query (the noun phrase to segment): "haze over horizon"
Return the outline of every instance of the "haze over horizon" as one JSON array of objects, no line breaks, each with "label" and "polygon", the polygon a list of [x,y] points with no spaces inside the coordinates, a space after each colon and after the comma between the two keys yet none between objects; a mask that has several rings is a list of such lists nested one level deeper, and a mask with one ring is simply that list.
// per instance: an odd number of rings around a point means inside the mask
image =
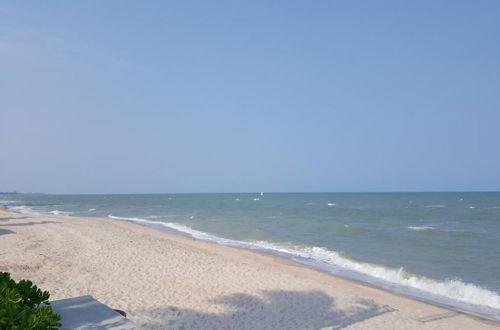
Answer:
[{"label": "haze over horizon", "polygon": [[344,2],[255,1],[251,3],[217,2],[46,2],[0,3],[0,191],[60,193],[276,192],[500,191],[500,2],[491,1],[458,2],[438,1],[366,3]]}]

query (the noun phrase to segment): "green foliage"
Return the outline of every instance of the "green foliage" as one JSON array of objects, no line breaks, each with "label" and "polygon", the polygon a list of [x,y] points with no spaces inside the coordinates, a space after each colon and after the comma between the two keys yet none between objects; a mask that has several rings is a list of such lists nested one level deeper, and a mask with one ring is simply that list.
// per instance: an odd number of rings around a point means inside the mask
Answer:
[{"label": "green foliage", "polygon": [[62,319],[59,314],[54,314],[48,300],[50,296],[49,291],[43,291],[38,288],[30,281],[22,280],[17,283],[11,278],[9,273],[0,272],[0,330],[8,329],[17,330],[48,330],[57,329],[62,325],[58,322]]}]

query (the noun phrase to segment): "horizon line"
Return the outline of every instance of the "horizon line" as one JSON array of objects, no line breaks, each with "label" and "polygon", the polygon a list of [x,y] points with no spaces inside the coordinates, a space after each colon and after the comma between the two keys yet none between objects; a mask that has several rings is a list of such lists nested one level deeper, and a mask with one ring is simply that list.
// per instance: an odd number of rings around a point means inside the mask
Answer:
[{"label": "horizon line", "polygon": [[124,193],[109,192],[93,193],[95,192],[75,193],[62,193],[40,192],[18,192],[16,191],[0,192],[0,195],[18,194],[61,195],[170,195],[209,194],[258,194],[262,193],[267,194],[364,194],[403,193],[500,193],[500,190],[436,190],[434,191],[267,191],[247,191],[225,192],[122,192]]}]

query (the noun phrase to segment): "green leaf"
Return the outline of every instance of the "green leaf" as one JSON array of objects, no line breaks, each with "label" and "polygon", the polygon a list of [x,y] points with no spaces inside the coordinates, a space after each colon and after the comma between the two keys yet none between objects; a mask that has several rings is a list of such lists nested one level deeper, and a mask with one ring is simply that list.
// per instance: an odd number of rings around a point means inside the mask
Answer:
[{"label": "green leaf", "polygon": [[49,299],[50,295],[48,291],[43,291],[36,286],[31,281],[23,280],[17,283],[10,278],[10,273],[0,272],[0,330],[15,330],[19,329],[26,330],[51,330],[59,329],[61,326],[60,322],[61,316],[53,313],[52,308],[49,303]]}]

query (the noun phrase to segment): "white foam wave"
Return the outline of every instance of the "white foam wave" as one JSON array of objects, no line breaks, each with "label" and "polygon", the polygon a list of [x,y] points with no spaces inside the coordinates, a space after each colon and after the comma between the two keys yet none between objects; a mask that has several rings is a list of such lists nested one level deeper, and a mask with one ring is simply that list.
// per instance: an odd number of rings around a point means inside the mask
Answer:
[{"label": "white foam wave", "polygon": [[436,227],[426,226],[410,226],[406,228],[417,231],[430,230],[434,230],[435,228]]},{"label": "white foam wave", "polygon": [[108,217],[109,218],[117,220],[124,220],[131,221],[148,223],[155,224],[161,224],[160,222],[152,221],[140,218],[136,218],[124,217],[113,216],[111,213]]},{"label": "white foam wave", "polygon": [[53,210],[48,213],[50,213],[54,215],[70,215],[70,212],[61,211],[56,209],[57,210]]},{"label": "white foam wave", "polygon": [[473,206],[469,206],[469,209],[475,209],[477,207]]},{"label": "white foam wave", "polygon": [[427,205],[423,207],[430,208],[441,208],[446,207],[446,205],[438,204],[434,205]]},{"label": "white foam wave", "polygon": [[24,214],[31,215],[40,215],[41,213],[35,211],[31,208],[27,206],[23,205],[19,206],[12,206],[8,207],[10,210]]},{"label": "white foam wave", "polygon": [[442,281],[438,281],[421,276],[419,276],[405,272],[403,268],[397,269],[392,269],[373,264],[355,261],[345,257],[336,252],[320,247],[312,247],[291,251],[306,258],[310,258],[338,266],[347,269],[374,277],[381,280],[424,291],[428,293],[434,294],[471,304],[487,306],[500,310],[500,296],[496,293],[472,284],[465,283],[457,279]]},{"label": "white foam wave", "polygon": [[259,199],[261,198],[255,198],[252,200],[257,201],[261,200]]},{"label": "white foam wave", "polygon": [[335,206],[338,204],[334,203],[329,203],[326,205],[331,206]]},{"label": "white foam wave", "polygon": [[[463,282],[457,279],[439,281],[405,272],[403,268],[398,269],[388,268],[380,265],[357,261],[351,259],[337,252],[321,247],[287,246],[264,241],[249,242],[233,240],[220,237],[204,232],[193,229],[185,225],[177,223],[166,223],[137,218],[118,217],[111,215],[107,216],[112,219],[133,221],[156,227],[162,227],[186,234],[198,239],[211,241],[226,245],[242,247],[257,250],[262,250],[287,257],[311,266],[316,266],[334,273],[346,273],[335,269],[345,270],[362,276],[354,277],[370,283],[367,277],[377,279],[383,283],[394,284],[402,287],[415,289],[419,292],[424,292],[431,296],[436,295],[454,301],[492,308],[500,311],[500,296],[496,293],[472,284]],[[391,288],[390,284],[384,287]]]},{"label": "white foam wave", "polygon": [[89,211],[87,212],[92,212],[97,210],[95,208],[91,208],[87,210]]},{"label": "white foam wave", "polygon": [[4,200],[0,200],[0,205],[4,205],[9,204],[16,203],[17,201]]}]

